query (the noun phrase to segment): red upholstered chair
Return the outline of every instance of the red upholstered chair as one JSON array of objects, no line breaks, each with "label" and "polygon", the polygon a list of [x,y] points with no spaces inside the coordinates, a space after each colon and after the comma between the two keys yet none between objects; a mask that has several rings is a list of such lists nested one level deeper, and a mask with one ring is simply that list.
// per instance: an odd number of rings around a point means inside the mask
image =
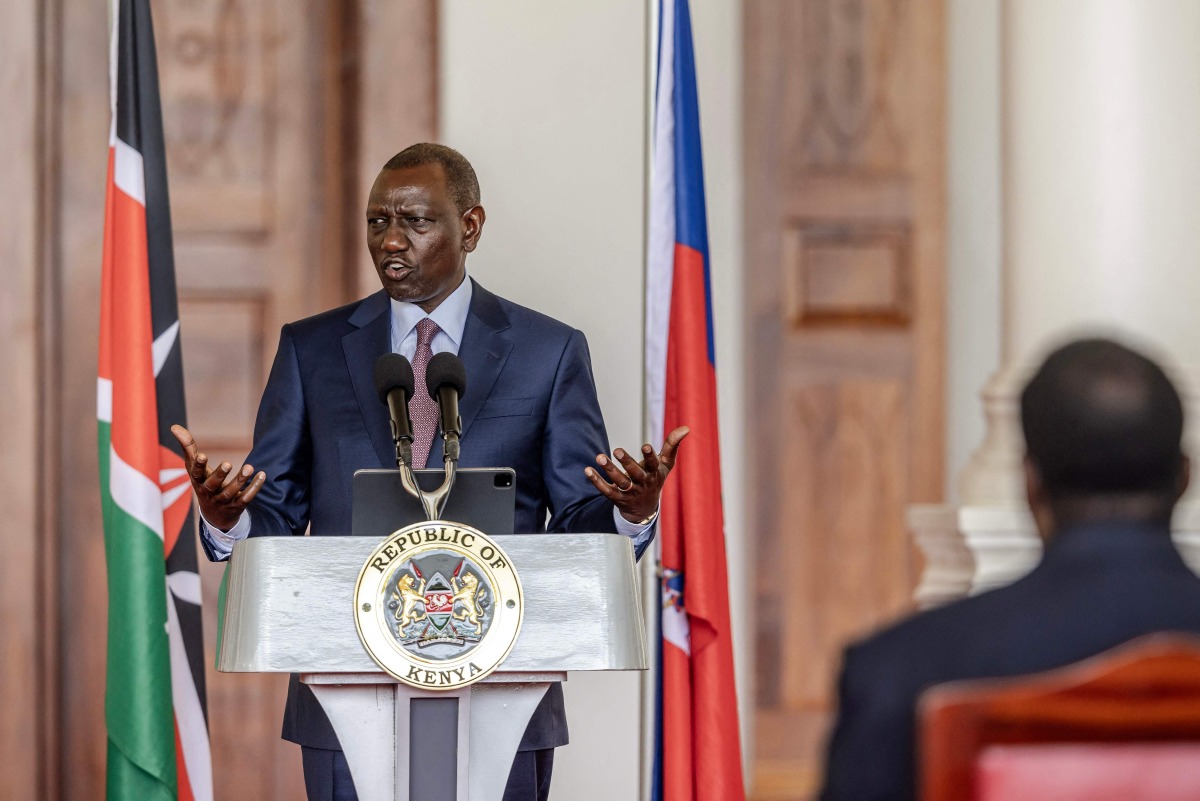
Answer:
[{"label": "red upholstered chair", "polygon": [[1082,662],[1042,674],[1005,679],[951,682],[924,692],[919,705],[919,782],[922,801],[1177,801],[1200,799],[1200,637],[1165,634],[1141,638]]}]

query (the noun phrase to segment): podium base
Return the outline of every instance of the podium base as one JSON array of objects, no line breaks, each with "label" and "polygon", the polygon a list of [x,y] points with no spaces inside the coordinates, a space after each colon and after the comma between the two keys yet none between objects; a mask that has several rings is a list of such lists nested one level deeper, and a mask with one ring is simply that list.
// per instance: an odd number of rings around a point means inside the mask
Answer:
[{"label": "podium base", "polygon": [[566,672],[524,673],[495,673],[470,687],[446,692],[423,691],[398,682],[383,673],[304,673],[299,679],[309,685],[325,711],[343,747],[360,801],[500,801],[518,746],[531,717],[553,681],[566,681]]}]

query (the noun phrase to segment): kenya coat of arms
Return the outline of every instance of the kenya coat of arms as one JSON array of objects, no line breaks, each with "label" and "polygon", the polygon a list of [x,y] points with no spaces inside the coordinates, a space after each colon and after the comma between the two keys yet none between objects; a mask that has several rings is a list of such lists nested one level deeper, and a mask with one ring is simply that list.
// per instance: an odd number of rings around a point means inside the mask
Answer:
[{"label": "kenya coat of arms", "polygon": [[368,558],[360,573],[355,592],[356,624],[365,648],[379,666],[398,680],[426,689],[453,689],[478,681],[497,667],[509,653],[519,631],[523,610],[521,587],[516,572],[498,544],[476,529],[444,521],[434,521],[403,528],[384,540]]}]

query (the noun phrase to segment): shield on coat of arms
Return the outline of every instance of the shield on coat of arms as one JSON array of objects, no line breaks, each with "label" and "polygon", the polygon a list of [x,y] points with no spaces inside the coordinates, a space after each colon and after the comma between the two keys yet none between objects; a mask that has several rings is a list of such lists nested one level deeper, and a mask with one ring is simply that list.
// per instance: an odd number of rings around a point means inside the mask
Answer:
[{"label": "shield on coat of arms", "polygon": [[433,575],[426,585],[424,596],[425,611],[428,619],[435,628],[440,631],[444,629],[451,623],[454,603],[454,593],[449,583],[439,571]]}]

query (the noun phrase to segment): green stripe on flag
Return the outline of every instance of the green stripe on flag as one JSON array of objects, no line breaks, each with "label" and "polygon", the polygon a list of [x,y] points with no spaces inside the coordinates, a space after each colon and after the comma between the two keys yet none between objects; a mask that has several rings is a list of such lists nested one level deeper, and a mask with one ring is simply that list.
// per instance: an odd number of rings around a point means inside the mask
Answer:
[{"label": "green stripe on flag", "polygon": [[176,801],[176,792],[162,784],[160,780],[141,770],[109,739],[108,746],[106,793],[108,799],[143,799],[147,801]]},{"label": "green stripe on flag", "polygon": [[229,578],[228,561],[222,571],[222,577],[218,592],[217,607],[217,627],[214,669],[218,668],[223,642],[223,631],[225,623],[227,589]]},{"label": "green stripe on flag", "polygon": [[[109,743],[108,801],[137,801],[148,798],[174,799],[177,795],[175,739],[167,620],[165,562],[161,538],[118,506],[112,498],[110,480],[111,424],[99,421],[98,440],[108,582],[108,650],[105,704]],[[156,785],[158,790],[148,793],[149,785]]]}]

